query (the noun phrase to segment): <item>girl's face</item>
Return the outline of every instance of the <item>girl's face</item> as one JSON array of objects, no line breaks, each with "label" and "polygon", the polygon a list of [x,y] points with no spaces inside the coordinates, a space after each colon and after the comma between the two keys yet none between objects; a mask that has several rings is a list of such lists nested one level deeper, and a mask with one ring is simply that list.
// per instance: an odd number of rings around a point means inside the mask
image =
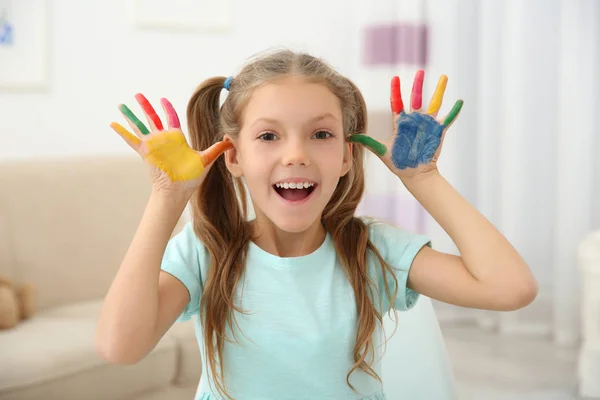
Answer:
[{"label": "girl's face", "polygon": [[299,77],[287,77],[273,83],[265,84],[254,91],[243,113],[241,131],[234,143],[234,149],[227,152],[226,161],[229,170],[236,177],[243,176],[250,192],[258,222],[264,222],[265,217],[283,231],[293,233],[304,232],[321,218],[322,213],[333,193],[340,178],[349,171],[352,162],[351,145],[344,139],[341,104],[338,98],[324,85],[307,81]]}]

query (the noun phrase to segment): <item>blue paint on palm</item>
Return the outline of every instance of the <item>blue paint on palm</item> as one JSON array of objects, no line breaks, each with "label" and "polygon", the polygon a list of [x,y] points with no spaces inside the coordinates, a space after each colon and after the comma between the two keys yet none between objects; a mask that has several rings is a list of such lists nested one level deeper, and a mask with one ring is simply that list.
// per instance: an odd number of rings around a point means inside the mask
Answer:
[{"label": "blue paint on palm", "polygon": [[393,164],[397,169],[415,168],[422,164],[430,163],[440,144],[444,126],[427,114],[401,112],[397,125],[396,136],[393,143],[391,158]]}]

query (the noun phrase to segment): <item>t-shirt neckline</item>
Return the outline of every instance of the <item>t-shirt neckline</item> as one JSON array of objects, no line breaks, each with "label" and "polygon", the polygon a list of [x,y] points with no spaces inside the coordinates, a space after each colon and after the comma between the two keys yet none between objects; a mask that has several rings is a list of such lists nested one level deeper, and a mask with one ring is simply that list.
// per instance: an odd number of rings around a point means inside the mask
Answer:
[{"label": "t-shirt neckline", "polygon": [[330,253],[332,240],[329,232],[326,232],[325,238],[321,245],[316,250],[309,254],[303,256],[289,257],[281,257],[270,253],[261,248],[252,241],[249,242],[248,259],[272,266],[278,267],[293,268],[309,265],[320,264],[326,259],[326,255]]}]

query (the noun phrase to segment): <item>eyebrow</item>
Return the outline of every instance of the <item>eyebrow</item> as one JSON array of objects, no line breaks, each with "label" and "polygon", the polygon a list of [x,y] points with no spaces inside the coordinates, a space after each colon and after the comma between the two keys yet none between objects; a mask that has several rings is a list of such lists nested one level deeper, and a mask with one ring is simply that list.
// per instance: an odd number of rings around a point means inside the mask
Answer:
[{"label": "eyebrow", "polygon": [[[312,123],[327,119],[333,119],[337,121],[339,119],[336,117],[331,113],[326,113],[315,117],[311,119],[308,123]],[[281,124],[281,121],[271,118],[259,118],[253,122],[252,125],[253,126],[260,122],[264,122],[279,125]]]}]

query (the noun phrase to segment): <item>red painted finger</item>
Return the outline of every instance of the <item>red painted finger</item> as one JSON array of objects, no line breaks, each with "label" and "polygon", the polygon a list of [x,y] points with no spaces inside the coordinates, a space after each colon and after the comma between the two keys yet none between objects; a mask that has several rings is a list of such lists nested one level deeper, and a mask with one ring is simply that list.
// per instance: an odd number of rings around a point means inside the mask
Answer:
[{"label": "red painted finger", "polygon": [[178,117],[177,113],[171,103],[165,98],[161,98],[160,102],[167,116],[168,124],[170,128],[180,128],[180,121]]},{"label": "red painted finger", "polygon": [[411,106],[413,110],[419,110],[422,105],[422,93],[424,77],[424,71],[419,69],[416,73],[413,84],[411,99]]},{"label": "red painted finger", "polygon": [[157,130],[163,130],[162,122],[154,109],[150,103],[144,95],[139,93],[134,96],[140,105],[147,116],[154,124]]},{"label": "red painted finger", "polygon": [[391,91],[390,100],[391,106],[393,113],[398,114],[403,111],[404,107],[401,94],[400,85],[400,80],[398,76],[394,76],[391,81]]}]

